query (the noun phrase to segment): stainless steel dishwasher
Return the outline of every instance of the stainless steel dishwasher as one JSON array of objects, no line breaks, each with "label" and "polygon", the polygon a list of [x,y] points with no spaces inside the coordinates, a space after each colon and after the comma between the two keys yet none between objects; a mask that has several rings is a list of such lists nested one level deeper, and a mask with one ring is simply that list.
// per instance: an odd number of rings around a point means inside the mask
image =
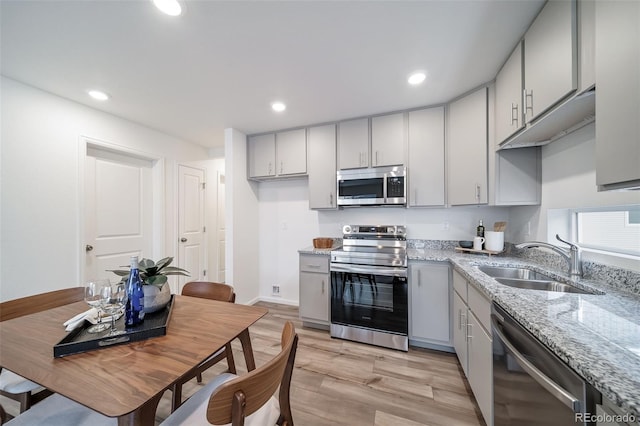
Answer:
[{"label": "stainless steel dishwasher", "polygon": [[596,405],[600,400],[600,393],[587,383],[499,306],[494,303],[492,310],[494,406],[494,426],[518,425],[523,426],[534,426],[595,425],[586,414],[596,414]]}]

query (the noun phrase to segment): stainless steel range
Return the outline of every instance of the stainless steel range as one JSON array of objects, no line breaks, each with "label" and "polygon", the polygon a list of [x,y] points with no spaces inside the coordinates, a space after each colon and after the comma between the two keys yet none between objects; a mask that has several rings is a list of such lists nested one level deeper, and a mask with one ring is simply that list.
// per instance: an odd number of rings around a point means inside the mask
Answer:
[{"label": "stainless steel range", "polygon": [[406,227],[397,225],[386,226],[355,225],[345,225],[343,229],[343,248],[331,251],[331,323],[330,328],[331,336],[407,351],[408,347],[408,303]]}]

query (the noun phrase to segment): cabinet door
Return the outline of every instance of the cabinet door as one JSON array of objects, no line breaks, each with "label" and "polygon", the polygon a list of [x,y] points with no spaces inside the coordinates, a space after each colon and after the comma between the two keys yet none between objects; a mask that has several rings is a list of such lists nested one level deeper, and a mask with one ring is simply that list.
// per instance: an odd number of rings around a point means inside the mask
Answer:
[{"label": "cabinet door", "polygon": [[405,122],[403,113],[374,117],[373,116],[371,124],[371,143],[372,147],[371,154],[373,167],[382,166],[386,166],[401,165],[405,164]]},{"label": "cabinet door", "polygon": [[448,126],[448,201],[450,205],[483,204],[488,203],[487,190],[488,184],[487,161],[487,88],[482,88],[454,102],[449,105]]},{"label": "cabinet door", "polygon": [[323,323],[328,323],[329,319],[329,274],[302,272],[300,274],[300,289],[299,314],[302,319],[314,320]]},{"label": "cabinet door", "polygon": [[455,351],[464,372],[468,377],[467,348],[467,306],[456,292],[453,292],[453,307],[451,320],[453,328],[453,343]]},{"label": "cabinet door", "polygon": [[424,340],[446,345],[451,345],[451,310],[451,287],[449,281],[449,264],[420,263],[411,265],[411,307],[410,338]]},{"label": "cabinet door", "polygon": [[249,137],[248,140],[249,172],[249,177],[260,177],[275,176],[275,135],[271,134]]},{"label": "cabinet door", "polygon": [[577,65],[576,4],[576,0],[569,1],[548,1],[526,33],[524,39],[524,57],[525,115],[527,123],[532,121],[542,113],[577,89]]},{"label": "cabinet door", "polygon": [[596,104],[597,121],[596,126],[596,180],[599,190],[616,189],[620,187],[640,186],[640,33],[640,1],[608,1],[596,3],[596,83],[597,87]]},{"label": "cabinet door", "polygon": [[479,407],[487,424],[492,425],[493,390],[492,383],[492,340],[474,315],[469,312],[468,319],[468,368],[467,377]]},{"label": "cabinet door", "polygon": [[309,186],[309,208],[314,209],[333,209],[337,208],[336,201],[337,178],[336,175],[336,125],[327,125],[315,127],[308,129],[308,164]]},{"label": "cabinet door", "polygon": [[409,206],[441,206],[445,204],[445,156],[444,107],[439,107],[408,112],[409,125],[408,138],[408,159],[409,189],[408,193],[409,201]]},{"label": "cabinet door", "polygon": [[338,124],[338,169],[364,168],[369,167],[369,123],[368,118],[360,119],[342,122]]},{"label": "cabinet door", "polygon": [[307,172],[306,137],[306,129],[299,129],[291,131],[276,133],[276,156],[277,160],[276,165],[276,173],[279,175],[304,174]]},{"label": "cabinet door", "polygon": [[522,61],[522,44],[520,41],[496,77],[496,85],[495,126],[496,144],[500,143],[524,127],[522,105],[523,76]]}]

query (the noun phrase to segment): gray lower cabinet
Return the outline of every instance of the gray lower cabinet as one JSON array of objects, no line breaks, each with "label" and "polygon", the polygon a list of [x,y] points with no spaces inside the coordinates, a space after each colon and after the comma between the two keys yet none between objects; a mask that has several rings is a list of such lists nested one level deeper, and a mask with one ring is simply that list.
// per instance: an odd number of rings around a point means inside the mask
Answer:
[{"label": "gray lower cabinet", "polygon": [[451,313],[451,301],[450,266],[448,262],[429,262],[418,261],[409,263],[409,295],[410,305],[409,338],[412,345],[417,346],[452,351]]},{"label": "gray lower cabinet", "polygon": [[329,255],[318,255],[300,254],[299,259],[299,314],[303,324],[312,327],[328,329],[329,324],[330,281],[329,264]]},{"label": "gray lower cabinet", "polygon": [[491,303],[474,285],[468,283],[465,278],[457,272],[453,270],[453,308],[451,320],[453,327],[453,340],[455,351],[487,425],[493,426],[492,338],[490,325]]}]

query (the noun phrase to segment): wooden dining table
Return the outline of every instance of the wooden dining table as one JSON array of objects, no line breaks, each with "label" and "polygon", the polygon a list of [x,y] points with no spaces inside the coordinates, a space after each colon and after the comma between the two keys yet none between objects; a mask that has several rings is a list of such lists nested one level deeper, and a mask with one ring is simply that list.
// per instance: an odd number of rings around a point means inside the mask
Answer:
[{"label": "wooden dining table", "polygon": [[0,365],[53,391],[107,416],[117,418],[119,425],[153,425],[157,406],[163,394],[174,382],[235,338],[241,342],[248,371],[256,369],[248,328],[268,312],[267,308],[236,304],[192,297],[175,295],[166,335],[66,356],[59,358],[53,357],[53,346],[66,336],[64,321],[87,309],[85,302],[78,302],[6,321],[0,322]]}]

